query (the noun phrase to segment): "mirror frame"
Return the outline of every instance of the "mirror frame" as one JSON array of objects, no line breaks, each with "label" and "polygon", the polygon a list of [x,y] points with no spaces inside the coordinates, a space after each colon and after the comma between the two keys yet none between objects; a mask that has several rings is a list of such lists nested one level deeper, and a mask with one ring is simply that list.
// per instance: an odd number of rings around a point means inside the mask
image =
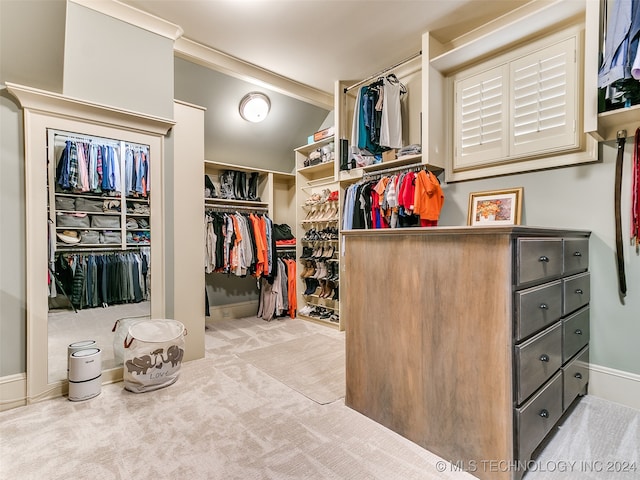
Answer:
[{"label": "mirror frame", "polygon": [[[151,197],[151,211],[150,226],[153,233],[151,240],[151,316],[164,319],[165,307],[165,233],[163,229],[164,207],[163,185],[164,159],[164,137],[175,122],[171,120],[147,115],[71,98],[58,94],[7,82],[6,88],[19,102],[23,110],[25,177],[26,239],[26,283],[27,357],[26,404],[64,395],[68,389],[67,379],[49,382],[48,377],[48,287],[46,279],[47,251],[47,129],[56,129],[150,145],[151,184],[156,186]],[[117,382],[122,379],[122,367],[103,371],[103,383]]]}]

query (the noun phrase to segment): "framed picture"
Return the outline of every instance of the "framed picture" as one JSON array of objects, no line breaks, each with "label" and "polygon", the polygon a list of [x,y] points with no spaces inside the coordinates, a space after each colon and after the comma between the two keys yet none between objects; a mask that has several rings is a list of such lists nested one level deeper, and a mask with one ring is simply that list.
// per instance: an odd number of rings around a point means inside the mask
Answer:
[{"label": "framed picture", "polygon": [[472,226],[487,225],[497,226],[502,225],[519,225],[521,220],[523,187],[509,189],[479,192],[470,193],[467,224]]}]

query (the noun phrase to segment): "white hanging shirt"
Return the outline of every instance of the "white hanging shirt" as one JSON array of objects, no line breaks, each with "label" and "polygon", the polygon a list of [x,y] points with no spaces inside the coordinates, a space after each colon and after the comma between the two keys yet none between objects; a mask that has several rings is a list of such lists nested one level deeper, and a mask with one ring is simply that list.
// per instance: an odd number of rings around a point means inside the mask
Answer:
[{"label": "white hanging shirt", "polygon": [[400,99],[401,86],[399,82],[397,83],[391,82],[388,78],[384,78],[384,83],[383,87],[384,91],[384,101],[382,109],[381,127],[380,134],[380,145],[384,147],[395,148],[402,148],[402,123]]}]

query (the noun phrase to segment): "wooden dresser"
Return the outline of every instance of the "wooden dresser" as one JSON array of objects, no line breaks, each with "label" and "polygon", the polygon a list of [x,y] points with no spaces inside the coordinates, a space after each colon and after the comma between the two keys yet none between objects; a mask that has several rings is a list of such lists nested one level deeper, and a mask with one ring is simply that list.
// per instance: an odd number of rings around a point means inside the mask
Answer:
[{"label": "wooden dresser", "polygon": [[342,314],[346,329],[346,404],[481,479],[520,479],[534,451],[578,395],[586,393],[588,381],[589,301],[589,231],[517,227],[451,227],[358,231],[345,231],[341,280],[344,291],[350,292],[342,301]]}]

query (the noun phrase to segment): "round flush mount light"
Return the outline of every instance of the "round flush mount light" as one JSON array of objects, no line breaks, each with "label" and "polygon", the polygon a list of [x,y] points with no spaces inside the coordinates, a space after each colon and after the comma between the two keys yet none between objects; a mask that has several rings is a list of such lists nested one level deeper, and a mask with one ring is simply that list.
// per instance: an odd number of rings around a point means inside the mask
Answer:
[{"label": "round flush mount light", "polygon": [[264,120],[269,112],[270,108],[270,100],[265,94],[257,92],[251,92],[244,96],[240,102],[239,111],[242,118],[250,122],[256,123]]}]

